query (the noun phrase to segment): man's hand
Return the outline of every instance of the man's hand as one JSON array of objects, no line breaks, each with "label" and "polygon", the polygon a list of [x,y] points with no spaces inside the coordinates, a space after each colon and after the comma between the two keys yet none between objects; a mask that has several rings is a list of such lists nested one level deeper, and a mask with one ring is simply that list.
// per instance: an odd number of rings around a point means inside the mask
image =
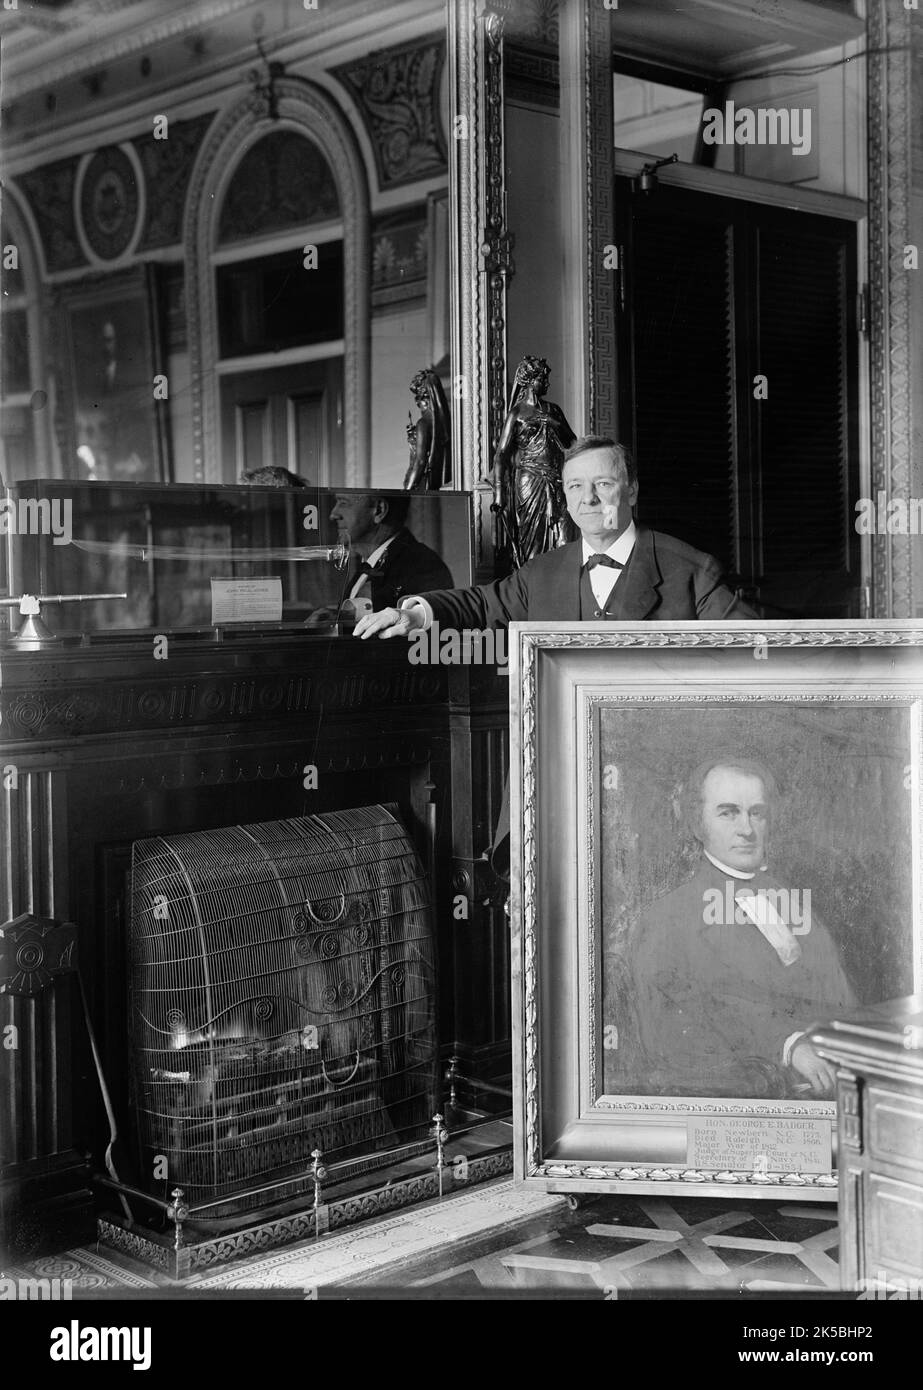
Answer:
[{"label": "man's hand", "polygon": [[407,636],[413,631],[422,627],[425,620],[423,612],[418,606],[400,610],[390,607],[366,615],[355,625],[354,636],[364,640],[375,635],[385,638]]},{"label": "man's hand", "polygon": [[333,627],[337,615],[335,610],[324,608],[319,608],[314,610],[304,622],[304,626],[307,630],[321,632],[326,631]]},{"label": "man's hand", "polygon": [[805,1041],[799,1041],[791,1052],[791,1067],[810,1082],[813,1092],[818,1095],[833,1094],[835,1090],[836,1075],[832,1066],[820,1057],[811,1045]]}]

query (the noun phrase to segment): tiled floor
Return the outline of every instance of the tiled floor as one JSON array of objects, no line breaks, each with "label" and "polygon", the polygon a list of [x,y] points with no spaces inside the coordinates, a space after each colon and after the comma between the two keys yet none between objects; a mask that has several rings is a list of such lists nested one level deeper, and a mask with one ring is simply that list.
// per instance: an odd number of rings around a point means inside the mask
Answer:
[{"label": "tiled floor", "polygon": [[[317,1289],[319,1295],[341,1288],[398,1291],[406,1298],[496,1297],[564,1292],[591,1298],[662,1298],[694,1291],[722,1295],[819,1291],[838,1289],[836,1206],[649,1196],[593,1198],[572,1212],[562,1198],[546,1196],[502,1180],[313,1241],[305,1242],[191,1278],[180,1287],[192,1291]],[[72,1279],[76,1297],[111,1294],[121,1287],[140,1290],[164,1284],[162,1277],[106,1250],[84,1247],[29,1262],[6,1273]]]},{"label": "tiled floor", "polygon": [[717,1201],[653,1197],[596,1198],[575,1212],[560,1213],[545,1222],[547,1229],[494,1246],[468,1261],[452,1263],[449,1255],[440,1269],[435,1263],[402,1271],[402,1284],[453,1294],[564,1290],[593,1296],[664,1297],[694,1290],[724,1294],[838,1289],[836,1207]]}]

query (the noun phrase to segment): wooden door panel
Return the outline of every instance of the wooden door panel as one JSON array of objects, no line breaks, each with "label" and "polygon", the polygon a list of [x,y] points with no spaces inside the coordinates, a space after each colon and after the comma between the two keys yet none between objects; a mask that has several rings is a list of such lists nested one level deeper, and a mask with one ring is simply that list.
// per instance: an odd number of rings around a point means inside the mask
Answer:
[{"label": "wooden door panel", "polygon": [[307,394],[288,395],[285,402],[285,435],[289,461],[287,466],[300,476],[311,477],[316,484],[323,485],[328,479],[317,475],[323,471],[322,461],[328,459],[326,416],[329,405],[322,391]]},{"label": "wooden door panel", "polygon": [[265,399],[237,404],[235,408],[235,437],[236,467],[238,478],[243,472],[265,466],[272,458],[272,446],[270,424],[269,401]]},{"label": "wooden door panel", "polygon": [[345,483],[342,411],[343,372],[340,358],[279,368],[270,368],[224,375],[221,381],[221,440],[223,482],[237,482],[243,470],[272,465],[289,469],[311,485],[336,487]]}]

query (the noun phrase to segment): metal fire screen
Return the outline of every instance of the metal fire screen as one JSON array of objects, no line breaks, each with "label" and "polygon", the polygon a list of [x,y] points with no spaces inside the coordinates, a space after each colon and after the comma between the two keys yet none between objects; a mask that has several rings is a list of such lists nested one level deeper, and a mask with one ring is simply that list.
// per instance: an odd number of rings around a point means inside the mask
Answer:
[{"label": "metal fire screen", "polygon": [[245,1195],[247,1189],[306,1173],[313,1148],[322,1150],[325,1164],[424,1138],[436,1104],[437,1060],[434,952],[429,891],[420,860],[393,808],[374,806],[314,816],[137,841],[132,852],[130,975],[134,1100],[142,1154],[149,1173],[160,1155],[192,1204]]}]

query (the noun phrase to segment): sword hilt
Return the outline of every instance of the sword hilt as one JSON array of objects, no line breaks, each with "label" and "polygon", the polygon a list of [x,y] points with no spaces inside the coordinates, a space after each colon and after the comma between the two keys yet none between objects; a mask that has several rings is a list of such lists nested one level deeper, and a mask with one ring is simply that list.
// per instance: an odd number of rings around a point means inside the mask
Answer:
[{"label": "sword hilt", "polygon": [[23,649],[33,650],[61,640],[47,626],[42,618],[41,605],[45,603],[58,603],[121,599],[128,598],[127,593],[98,593],[94,594],[45,595],[24,594],[14,598],[0,599],[0,606],[9,608],[18,607],[20,614],[25,620],[13,640],[13,644]]}]

